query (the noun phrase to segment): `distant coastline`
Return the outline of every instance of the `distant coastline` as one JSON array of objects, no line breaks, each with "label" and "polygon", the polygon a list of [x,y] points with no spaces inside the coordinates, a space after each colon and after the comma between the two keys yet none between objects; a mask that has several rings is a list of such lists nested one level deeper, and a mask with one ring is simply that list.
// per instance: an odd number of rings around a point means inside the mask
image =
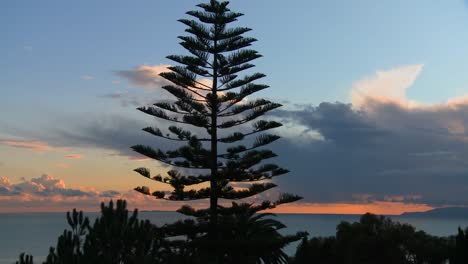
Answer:
[{"label": "distant coastline", "polygon": [[422,212],[407,212],[400,215],[400,216],[405,217],[422,217],[443,218],[468,218],[468,207],[447,207],[443,208],[436,208],[428,211]]}]

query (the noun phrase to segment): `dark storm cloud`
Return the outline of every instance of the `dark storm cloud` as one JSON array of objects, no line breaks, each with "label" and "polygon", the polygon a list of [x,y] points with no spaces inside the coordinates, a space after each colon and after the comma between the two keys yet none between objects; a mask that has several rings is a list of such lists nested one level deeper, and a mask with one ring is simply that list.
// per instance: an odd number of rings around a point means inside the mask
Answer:
[{"label": "dark storm cloud", "polygon": [[364,194],[376,200],[386,200],[385,197],[406,197],[405,201],[444,205],[449,204],[468,205],[468,150],[468,142],[464,128],[468,123],[468,107],[462,104],[455,106],[447,104],[432,107],[404,108],[397,104],[376,102],[367,103],[365,110],[355,110],[351,105],[340,103],[323,103],[316,107],[309,106],[293,111],[277,111],[273,114],[288,122],[292,122],[309,130],[318,132],[322,137],[318,139],[298,142],[298,137],[285,138],[276,148],[280,155],[279,162],[292,170],[292,175],[279,180],[283,188],[294,190],[302,195],[309,201],[335,202],[356,200]]},{"label": "dark storm cloud", "polygon": [[[351,104],[335,103],[322,102],[318,107],[308,106],[304,106],[300,111],[275,111],[276,116],[295,121],[311,130],[318,131],[328,141],[332,141],[337,144],[356,144],[367,143],[380,136],[384,136],[386,132],[380,129],[367,117],[365,112],[352,110]],[[355,139],[351,142],[349,138]]]}]

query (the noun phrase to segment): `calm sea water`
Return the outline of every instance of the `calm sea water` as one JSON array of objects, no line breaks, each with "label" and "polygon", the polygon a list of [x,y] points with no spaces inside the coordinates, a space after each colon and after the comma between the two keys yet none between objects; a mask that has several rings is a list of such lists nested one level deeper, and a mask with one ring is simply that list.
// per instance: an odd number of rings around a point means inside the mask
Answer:
[{"label": "calm sea water", "polygon": [[[22,252],[26,252],[33,255],[36,263],[44,260],[50,246],[55,246],[57,237],[68,227],[64,213],[20,213],[16,214],[0,214],[0,264],[13,263],[18,259],[18,255]],[[279,214],[277,218],[288,226],[283,233],[291,233],[299,231],[305,231],[309,232],[311,236],[328,236],[335,235],[336,225],[343,221],[353,222],[359,220],[359,216],[355,215],[325,215]],[[455,234],[459,226],[464,227],[468,226],[468,218],[460,219],[446,218],[416,218],[393,216],[393,220],[411,224],[418,229],[423,230],[434,235],[443,236]],[[172,212],[140,212],[139,219],[149,219],[154,223],[159,225],[172,222],[177,219],[182,218],[180,214]],[[286,248],[286,252],[291,255],[294,254],[297,243]],[[99,214],[95,213],[86,213],[90,218],[94,218]]]}]

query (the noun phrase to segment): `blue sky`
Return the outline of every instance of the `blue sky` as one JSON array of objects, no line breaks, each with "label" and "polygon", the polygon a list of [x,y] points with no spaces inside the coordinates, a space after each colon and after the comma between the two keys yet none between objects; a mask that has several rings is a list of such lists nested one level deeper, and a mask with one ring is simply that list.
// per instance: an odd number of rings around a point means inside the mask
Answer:
[{"label": "blue sky", "polygon": [[[234,1],[231,8],[247,14],[238,24],[254,28],[252,35],[260,40],[255,46],[265,57],[257,62],[258,70],[264,72],[269,76],[267,82],[275,88],[270,91],[276,97],[289,99],[296,102],[349,101],[348,94],[352,82],[381,69],[389,69],[400,65],[425,63],[425,70],[409,92],[410,97],[430,102],[436,102],[464,93],[468,79],[465,70],[467,65],[468,13],[463,1],[330,1],[295,1],[290,6],[281,1]],[[13,98],[17,104],[21,93],[28,93],[47,101],[71,99],[89,103],[90,97],[115,90],[113,70],[127,69],[142,64],[159,64],[169,62],[163,58],[169,54],[181,52],[175,37],[183,33],[183,25],[174,21],[182,16],[183,12],[190,9],[198,1],[79,1],[69,2],[43,1],[2,1],[0,32],[3,40],[0,45],[3,60],[0,64],[2,87],[8,98]],[[79,79],[84,75],[94,76],[93,82],[83,82]]]},{"label": "blue sky", "polygon": [[[77,133],[84,127],[88,128],[94,124],[107,124],[110,131],[115,122],[105,122],[98,118],[120,116],[136,122],[129,129],[139,130],[137,121],[145,118],[134,110],[133,104],[119,101],[124,94],[138,99],[161,94],[142,88],[116,73],[120,71],[131,71],[142,65],[168,64],[167,55],[183,53],[176,36],[183,35],[184,26],[175,20],[184,17],[184,12],[193,8],[199,1],[148,1],[96,1],[92,0],[70,1],[49,0],[25,1],[1,1],[0,6],[0,117],[0,139],[19,139],[46,142],[51,146],[72,148],[94,152],[86,156],[97,157],[101,151],[114,147],[111,143],[100,146],[98,142],[82,142],[91,137],[90,132],[67,142],[64,131]],[[300,104],[307,107],[299,111],[322,111],[318,106],[323,102],[357,103],[351,100],[352,90],[367,80],[378,79],[378,72],[388,73],[391,83],[395,69],[407,69],[406,75],[396,78],[403,83],[408,77],[411,81],[398,87],[405,95],[396,99],[421,104],[434,105],[468,95],[468,7],[464,1],[387,0],[383,1],[362,0],[292,1],[243,0],[231,2],[231,9],[245,14],[236,25],[254,28],[249,34],[259,40],[253,47],[265,56],[257,61],[255,70],[268,74],[264,81],[273,88],[260,94],[289,104]],[[28,161],[33,158],[27,153],[15,160],[5,157],[12,151],[10,146],[3,146],[0,161],[10,164],[5,176],[15,179],[37,177],[26,173],[50,172],[45,165],[37,165],[40,169],[28,172],[19,170],[22,175],[12,175],[21,160]],[[307,129],[308,124],[299,112],[290,126]],[[73,183],[77,173],[66,172],[64,178]],[[110,190],[115,186],[95,183]],[[405,109],[411,114],[423,110]],[[118,101],[109,98],[119,93]],[[320,126],[308,128],[320,132]],[[116,189],[123,188],[125,180]],[[283,113],[279,117],[291,116]],[[381,84],[377,81],[368,85]]]}]

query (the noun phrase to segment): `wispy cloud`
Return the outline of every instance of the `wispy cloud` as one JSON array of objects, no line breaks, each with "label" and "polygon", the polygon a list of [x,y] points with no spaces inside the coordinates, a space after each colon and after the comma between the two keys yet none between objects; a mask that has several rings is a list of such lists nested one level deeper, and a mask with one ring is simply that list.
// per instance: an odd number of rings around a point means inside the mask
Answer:
[{"label": "wispy cloud", "polygon": [[148,104],[154,103],[154,100],[147,97],[141,96],[134,93],[130,93],[129,91],[118,91],[116,92],[110,93],[99,96],[102,98],[107,98],[112,99],[119,100],[122,107],[136,107],[146,105],[150,105]]},{"label": "wispy cloud", "polygon": [[47,142],[32,140],[10,139],[0,139],[0,144],[16,148],[21,148],[26,149],[33,150],[37,153],[48,152],[63,152],[67,150],[64,148],[53,147],[48,144]]},{"label": "wispy cloud", "polygon": [[95,79],[95,77],[90,75],[83,75],[80,77],[82,80],[86,80],[87,81]]},{"label": "wispy cloud", "polygon": [[80,159],[84,158],[84,155],[80,154],[69,154],[65,156],[67,159]]},{"label": "wispy cloud", "polygon": [[[44,141],[31,140],[19,139],[0,139],[0,145],[3,145],[15,148],[23,149],[28,150],[35,154],[54,153],[68,153],[72,151],[68,148],[62,147],[52,146],[48,143]],[[75,153],[71,153],[64,156],[67,159],[80,159],[84,158],[84,155]]]},{"label": "wispy cloud", "polygon": [[149,161],[152,159],[142,156],[134,156],[130,155],[129,157],[128,155],[128,159],[134,161]]}]

